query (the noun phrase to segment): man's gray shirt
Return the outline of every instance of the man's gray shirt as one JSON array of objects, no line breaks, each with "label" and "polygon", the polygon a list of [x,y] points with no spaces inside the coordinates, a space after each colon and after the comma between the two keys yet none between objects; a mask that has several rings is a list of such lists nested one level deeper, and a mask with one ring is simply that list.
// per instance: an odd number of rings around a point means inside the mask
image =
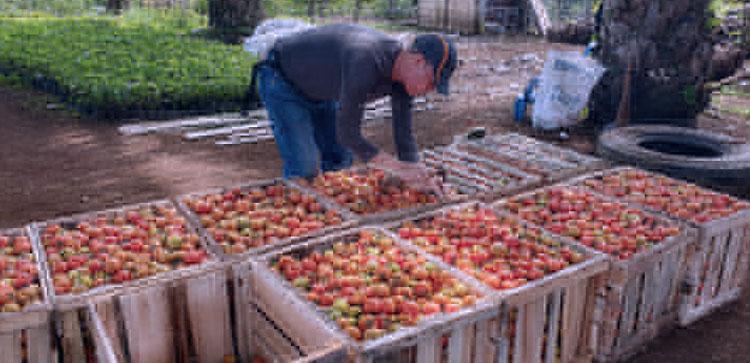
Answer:
[{"label": "man's gray shirt", "polygon": [[363,26],[344,24],[337,24],[317,27],[279,40],[275,47],[280,61],[282,74],[301,92],[312,100],[335,100],[339,102],[336,124],[337,140],[364,161],[368,161],[378,153],[378,149],[361,135],[361,126],[365,102],[390,94],[393,114],[392,120],[394,139],[400,161],[419,161],[418,150],[412,132],[411,99],[402,84],[392,81],[392,70],[394,62],[402,47],[399,41],[385,34]]}]

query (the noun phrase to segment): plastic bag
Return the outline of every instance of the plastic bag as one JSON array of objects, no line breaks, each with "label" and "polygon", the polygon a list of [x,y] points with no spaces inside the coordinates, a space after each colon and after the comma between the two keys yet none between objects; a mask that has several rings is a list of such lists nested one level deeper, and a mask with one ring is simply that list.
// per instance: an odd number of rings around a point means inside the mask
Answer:
[{"label": "plastic bag", "polygon": [[569,52],[551,51],[547,53],[547,58],[540,79],[540,86],[535,95],[536,99],[533,110],[532,123],[535,128],[551,130],[569,126],[579,121],[579,115],[586,105],[592,90],[606,69],[595,60],[584,56],[578,52],[573,51]]},{"label": "plastic bag", "polygon": [[304,21],[296,19],[267,19],[257,26],[252,36],[246,39],[243,45],[244,50],[249,52],[260,58],[264,58],[269,50],[270,50],[278,39],[313,27],[312,25]]}]

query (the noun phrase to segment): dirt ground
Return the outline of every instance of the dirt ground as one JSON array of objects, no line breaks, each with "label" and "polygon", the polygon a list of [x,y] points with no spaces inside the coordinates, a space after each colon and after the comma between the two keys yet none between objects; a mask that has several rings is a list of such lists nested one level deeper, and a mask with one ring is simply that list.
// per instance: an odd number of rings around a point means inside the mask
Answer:
[{"label": "dirt ground", "polygon": [[[48,109],[47,102],[56,102],[38,91],[0,86],[0,227],[14,227],[30,222],[164,198],[217,186],[224,186],[280,175],[280,160],[273,141],[219,148],[209,141],[184,141],[177,135],[122,136],[117,131],[118,124],[78,118],[66,111]],[[512,119],[512,99],[540,69],[547,49],[580,50],[580,47],[514,39],[475,39],[461,41],[459,51],[464,62],[451,85],[457,93],[444,102],[437,102],[438,109],[417,114],[414,121],[417,140],[423,147],[450,143],[451,136],[476,126],[485,126],[491,131],[514,131],[531,135],[591,154],[595,146],[595,130],[574,129],[569,140],[560,142],[555,134],[537,134],[528,125],[514,123]],[[651,344],[644,353],[633,358],[629,362],[746,362],[750,352],[750,298],[747,292],[740,302],[727,307],[689,328],[677,330]],[[750,135],[750,124],[743,117],[733,116],[730,120],[703,118],[699,125],[743,137]],[[386,150],[393,151],[390,127],[383,127],[383,121],[370,123],[365,131],[369,138]]]}]

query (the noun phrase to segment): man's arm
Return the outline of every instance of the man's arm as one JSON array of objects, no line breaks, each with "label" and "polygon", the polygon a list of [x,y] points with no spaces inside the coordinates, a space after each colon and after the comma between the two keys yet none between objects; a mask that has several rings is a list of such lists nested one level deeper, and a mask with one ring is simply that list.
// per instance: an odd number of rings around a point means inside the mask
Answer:
[{"label": "man's arm", "polygon": [[368,162],[379,152],[378,148],[365,139],[361,132],[361,126],[367,94],[377,81],[377,74],[374,61],[365,54],[352,54],[342,70],[342,79],[341,94],[339,98],[339,109],[336,120],[337,141],[350,150],[360,159],[364,162]]},{"label": "man's arm", "polygon": [[394,87],[391,97],[392,113],[392,123],[394,142],[399,160],[409,162],[419,162],[419,156],[417,144],[412,132],[412,97],[407,94],[403,86],[397,83]]}]

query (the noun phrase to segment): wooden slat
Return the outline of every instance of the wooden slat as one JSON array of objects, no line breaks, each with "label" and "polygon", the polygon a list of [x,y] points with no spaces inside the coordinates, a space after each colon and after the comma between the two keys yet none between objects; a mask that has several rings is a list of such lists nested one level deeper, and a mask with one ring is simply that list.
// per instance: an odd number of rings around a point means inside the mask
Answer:
[{"label": "wooden slat", "polygon": [[703,301],[707,301],[712,299],[714,295],[714,290],[717,286],[721,271],[721,266],[725,256],[725,249],[730,239],[729,231],[726,231],[718,236],[714,241],[714,250],[709,263],[709,267],[706,274],[704,287],[701,300]]},{"label": "wooden slat", "polygon": [[244,263],[233,267],[232,271],[234,283],[235,331],[239,353],[242,361],[250,361],[253,354],[252,348],[252,344],[255,334],[250,334],[253,329],[250,323],[251,321],[248,316],[250,312],[251,297],[252,291],[250,283],[250,268],[248,264]]},{"label": "wooden slat", "polygon": [[52,361],[51,348],[50,333],[49,326],[46,324],[39,327],[33,328],[27,330],[28,358],[29,363],[46,363]]},{"label": "wooden slat", "polygon": [[719,295],[723,294],[736,287],[733,283],[735,273],[736,275],[735,267],[740,256],[743,239],[745,238],[744,232],[744,228],[734,228],[731,233],[732,234],[727,251],[725,260],[723,262],[723,270],[720,278]]},{"label": "wooden slat", "polygon": [[474,363],[492,363],[492,347],[490,344],[489,339],[491,320],[486,320],[484,321],[480,321],[476,323],[475,340]]},{"label": "wooden slat", "polygon": [[621,320],[621,325],[619,333],[619,339],[625,339],[630,337],[633,333],[636,310],[643,291],[642,287],[641,274],[639,274],[637,278],[631,280],[626,287],[625,294],[625,303]]},{"label": "wooden slat", "polygon": [[507,305],[503,304],[500,309],[499,321],[497,325],[498,329],[497,343],[497,347],[495,359],[495,363],[508,363],[508,358],[510,342],[508,337],[510,320],[510,309],[508,309]]},{"label": "wooden slat", "polygon": [[577,357],[581,337],[581,326],[583,322],[585,308],[587,285],[588,280],[583,279],[574,283],[567,289],[563,309],[563,336],[561,350],[561,361],[569,362]]},{"label": "wooden slat", "polygon": [[170,324],[169,299],[167,288],[160,286],[153,287],[145,288],[136,293],[124,295],[119,298],[122,317],[125,323],[125,329],[124,334],[126,334],[130,363],[175,362],[174,341]]},{"label": "wooden slat", "polygon": [[642,296],[637,308],[637,314],[634,320],[634,329],[639,330],[646,327],[644,326],[652,320],[652,309],[654,300],[658,297],[658,290],[663,289],[669,289],[666,287],[659,287],[656,282],[660,276],[664,261],[660,261],[659,263],[655,263],[652,268],[645,271],[642,289]]},{"label": "wooden slat", "polygon": [[542,356],[541,357],[546,313],[546,297],[543,297],[527,305],[526,318],[523,323],[526,325],[526,333],[523,356],[525,357],[523,361],[532,362],[541,362]]},{"label": "wooden slat", "polygon": [[561,309],[562,305],[562,294],[561,289],[556,289],[550,296],[551,301],[550,310],[547,315],[548,317],[548,322],[547,324],[549,328],[545,350],[544,363],[555,363],[557,360],[558,338],[561,334],[560,323],[560,319],[562,315]]},{"label": "wooden slat", "polygon": [[62,312],[58,315],[62,323],[62,337],[61,337],[63,352],[62,358],[64,363],[77,363],[85,361],[85,355],[81,327],[78,314],[78,310],[74,309],[66,312]]},{"label": "wooden slat", "polygon": [[448,343],[448,363],[457,363],[470,362],[472,352],[471,347],[473,340],[473,325],[469,324],[467,325],[457,326],[451,332]]},{"label": "wooden slat", "polygon": [[439,337],[435,334],[430,334],[430,335],[419,338],[417,342],[417,356],[416,363],[435,363],[439,362],[440,358],[440,354]]},{"label": "wooden slat", "polygon": [[257,309],[252,308],[248,310],[248,316],[252,322],[254,328],[252,332],[254,340],[258,344],[262,344],[264,349],[272,352],[279,359],[286,361],[299,358],[301,354],[294,347],[291,342],[284,337],[268,320],[259,313]]},{"label": "wooden slat", "polygon": [[261,121],[259,122],[249,123],[236,126],[223,127],[187,132],[183,134],[183,138],[187,140],[193,140],[201,138],[235,134],[241,132],[246,132],[255,130],[266,129],[270,126],[270,122],[266,121]]},{"label": "wooden slat", "polygon": [[190,321],[190,331],[193,338],[193,344],[200,363],[219,362],[226,356],[233,355],[231,331],[231,325],[229,321],[226,280],[226,274],[221,270],[187,281],[187,305]]},{"label": "wooden slat", "polygon": [[743,282],[747,275],[748,264],[750,264],[750,225],[748,225],[743,227],[743,236],[741,244],[741,251],[739,254],[740,256],[737,263],[735,267],[735,271],[733,279],[733,286],[741,286]]},{"label": "wooden slat", "polygon": [[20,330],[12,333],[4,333],[0,334],[0,357],[4,362],[11,363],[22,363],[21,356],[21,335]]},{"label": "wooden slat", "polygon": [[526,328],[523,322],[526,320],[526,306],[517,306],[517,312],[515,322],[515,336],[513,342],[512,363],[524,363],[523,359],[523,355],[524,341],[526,334]]}]

